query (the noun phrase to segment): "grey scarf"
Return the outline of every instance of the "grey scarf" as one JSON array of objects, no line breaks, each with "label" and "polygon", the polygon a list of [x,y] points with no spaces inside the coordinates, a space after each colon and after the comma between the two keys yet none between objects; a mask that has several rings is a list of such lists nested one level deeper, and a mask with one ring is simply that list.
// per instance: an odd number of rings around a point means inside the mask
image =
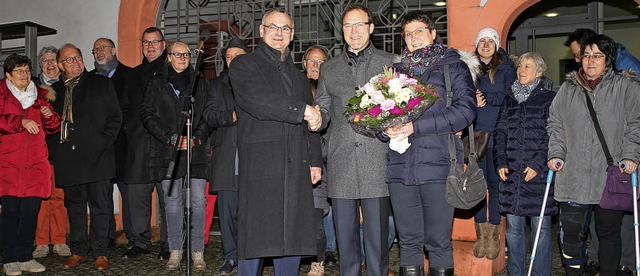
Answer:
[{"label": "grey scarf", "polygon": [[97,74],[109,77],[109,75],[112,71],[116,69],[118,62],[117,58],[115,56],[105,64],[98,64],[100,63],[94,61],[94,64],[96,71]]},{"label": "grey scarf", "polygon": [[533,90],[537,87],[541,80],[540,78],[537,78],[528,84],[524,85],[520,84],[517,80],[512,84],[511,88],[514,95],[519,104],[527,100]]}]

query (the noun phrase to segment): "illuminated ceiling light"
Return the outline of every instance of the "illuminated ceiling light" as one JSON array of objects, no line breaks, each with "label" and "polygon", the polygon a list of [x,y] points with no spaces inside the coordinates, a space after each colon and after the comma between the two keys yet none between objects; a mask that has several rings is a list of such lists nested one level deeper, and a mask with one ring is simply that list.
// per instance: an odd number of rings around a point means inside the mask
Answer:
[{"label": "illuminated ceiling light", "polygon": [[442,1],[438,1],[440,2],[435,2],[434,5],[439,7],[446,6],[446,2]]},{"label": "illuminated ceiling light", "polygon": [[394,13],[393,15],[392,13],[392,19],[395,20],[398,18],[398,15]]},{"label": "illuminated ceiling light", "polygon": [[549,12],[551,13],[546,13],[545,16],[548,17],[556,17],[560,14],[555,12]]}]

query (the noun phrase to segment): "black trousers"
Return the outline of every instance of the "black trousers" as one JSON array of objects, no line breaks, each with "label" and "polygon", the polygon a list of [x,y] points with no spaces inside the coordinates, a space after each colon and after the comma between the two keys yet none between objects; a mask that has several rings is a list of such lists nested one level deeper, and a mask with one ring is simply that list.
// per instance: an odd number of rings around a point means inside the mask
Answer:
[{"label": "black trousers", "polygon": [[37,197],[28,197],[22,198],[11,196],[2,196],[2,212],[0,213],[1,239],[3,254],[3,263],[21,262],[25,262],[33,259],[32,255],[36,229],[38,213],[42,199]]},{"label": "black trousers", "polygon": [[[64,202],[67,209],[70,226],[70,232],[69,237],[71,252],[76,255],[87,256],[90,248],[94,257],[103,256],[108,256],[108,234],[109,220],[112,215],[109,208],[109,201],[112,201],[112,185],[109,179],[95,182],[87,183],[75,186],[63,187],[64,193]],[[89,205],[90,221],[89,236],[87,230],[88,226],[87,215],[87,204]]]},{"label": "black trousers", "polygon": [[221,236],[224,258],[226,260],[230,260],[237,261],[237,238],[238,216],[238,192],[234,191],[219,191],[217,196],[218,212],[220,223]]},{"label": "black trousers", "polygon": [[162,218],[160,226],[160,246],[168,250],[167,237],[167,230],[163,188],[160,182],[146,184],[128,184],[128,191],[129,211],[131,218],[131,228],[127,237],[133,245],[147,250],[151,248],[150,236],[151,228],[150,224],[152,205],[152,193],[154,188],[156,188]]},{"label": "black trousers", "polygon": [[[560,207],[561,247],[562,254],[569,257],[563,257],[563,262],[566,266],[568,275],[581,275],[586,263],[586,248],[585,244],[591,216],[590,212],[594,211],[595,227],[599,242],[598,252],[600,264],[600,275],[616,275],[617,268],[620,261],[621,247],[621,238],[620,233],[622,220],[624,213],[623,211],[608,210],[600,208],[599,205],[584,205],[573,203],[561,202]],[[571,266],[579,266],[579,268],[571,268]]]},{"label": "black trousers", "polygon": [[340,275],[360,275],[361,258],[360,247],[360,217],[358,209],[359,204],[362,209],[364,232],[364,241],[366,264],[367,268],[366,271],[368,276],[380,276],[388,274],[389,261],[388,238],[390,207],[389,197],[378,197],[380,198],[355,199],[332,199],[332,204],[334,216],[340,260]]},{"label": "black trousers", "polygon": [[[122,219],[123,227],[123,231],[128,240],[130,235],[131,223],[131,219],[129,207],[128,188],[128,183],[118,182],[117,185],[119,191],[120,191],[122,203],[122,208],[120,212]],[[109,233],[108,235],[110,239],[115,239],[116,225],[114,210],[114,203],[112,199],[110,202],[110,210],[113,215],[111,216],[109,224]]]}]

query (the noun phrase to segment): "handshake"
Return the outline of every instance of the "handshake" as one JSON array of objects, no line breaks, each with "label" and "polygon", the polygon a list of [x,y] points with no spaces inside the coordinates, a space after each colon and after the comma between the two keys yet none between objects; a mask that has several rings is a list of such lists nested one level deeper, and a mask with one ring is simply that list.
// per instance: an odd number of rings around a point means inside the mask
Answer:
[{"label": "handshake", "polygon": [[318,131],[320,127],[322,124],[322,118],[319,105],[312,106],[307,104],[304,113],[304,120],[307,121],[309,130],[312,131]]}]

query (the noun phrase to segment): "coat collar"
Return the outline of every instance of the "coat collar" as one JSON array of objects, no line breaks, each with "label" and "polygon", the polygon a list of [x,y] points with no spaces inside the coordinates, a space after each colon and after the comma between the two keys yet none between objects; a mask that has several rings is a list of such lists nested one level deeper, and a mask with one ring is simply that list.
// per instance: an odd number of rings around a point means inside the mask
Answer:
[{"label": "coat collar", "polygon": [[369,45],[363,50],[358,53],[358,60],[356,60],[349,55],[353,55],[353,53],[348,53],[348,44],[345,44],[345,48],[343,50],[342,54],[340,55],[343,61],[348,64],[351,63],[357,63],[370,58],[376,50],[376,49],[372,42],[369,42]]},{"label": "coat collar", "polygon": [[288,59],[290,59],[290,55],[289,54],[290,52],[288,48],[287,48],[285,53],[281,53],[280,51],[275,49],[270,46],[263,40],[261,40],[258,45],[255,51],[265,56],[270,60],[274,62],[284,62]]}]

